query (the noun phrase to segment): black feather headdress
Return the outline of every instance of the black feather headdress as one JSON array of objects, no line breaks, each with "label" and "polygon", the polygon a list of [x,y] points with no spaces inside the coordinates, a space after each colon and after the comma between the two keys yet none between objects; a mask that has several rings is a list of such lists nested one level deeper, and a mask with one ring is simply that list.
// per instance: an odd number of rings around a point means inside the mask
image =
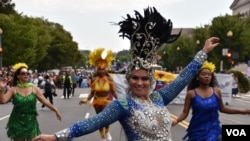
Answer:
[{"label": "black feather headdress", "polygon": [[144,10],[144,17],[137,11],[135,11],[135,17],[131,17],[128,13],[127,18],[123,18],[125,19],[117,24],[120,26],[119,34],[120,33],[120,37],[125,37],[129,39],[131,43],[130,51],[132,56],[131,65],[132,65],[137,69],[143,68],[146,69],[150,69],[152,63],[156,56],[156,51],[160,48],[162,44],[167,43],[171,43],[175,41],[181,34],[181,30],[178,34],[171,34],[172,30],[172,23],[170,19],[168,20],[161,16],[161,14],[153,7],[151,8],[149,7]]}]

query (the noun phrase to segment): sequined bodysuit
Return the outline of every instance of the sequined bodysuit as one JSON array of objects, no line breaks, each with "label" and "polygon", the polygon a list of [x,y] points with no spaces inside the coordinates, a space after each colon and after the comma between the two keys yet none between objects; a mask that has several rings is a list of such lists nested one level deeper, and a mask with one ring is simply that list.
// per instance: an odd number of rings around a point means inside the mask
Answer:
[{"label": "sequined bodysuit", "polygon": [[92,117],[77,122],[71,126],[54,134],[56,135],[59,141],[70,141],[77,137],[93,132],[104,126],[109,125],[117,121],[120,122],[125,132],[128,141],[172,141],[171,130],[171,120],[170,115],[166,107],[166,105],[170,103],[192,79],[196,74],[206,58],[206,54],[202,51],[201,51],[196,54],[195,59],[188,64],[182,71],[179,75],[175,80],[165,87],[150,94],[150,101],[148,102],[142,101],[131,93],[130,93],[124,98],[118,99],[113,101],[100,113]]}]

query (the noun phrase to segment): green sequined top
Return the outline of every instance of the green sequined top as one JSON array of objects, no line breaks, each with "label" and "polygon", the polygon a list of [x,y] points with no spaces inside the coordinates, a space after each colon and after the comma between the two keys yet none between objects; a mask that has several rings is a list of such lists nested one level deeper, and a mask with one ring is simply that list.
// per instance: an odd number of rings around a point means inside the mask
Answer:
[{"label": "green sequined top", "polygon": [[6,128],[8,137],[12,139],[19,138],[23,138],[30,139],[40,134],[39,125],[37,119],[36,102],[37,102],[35,93],[32,91],[29,95],[25,96],[23,96],[17,92],[14,95],[12,99],[12,102],[14,106],[12,111]]}]

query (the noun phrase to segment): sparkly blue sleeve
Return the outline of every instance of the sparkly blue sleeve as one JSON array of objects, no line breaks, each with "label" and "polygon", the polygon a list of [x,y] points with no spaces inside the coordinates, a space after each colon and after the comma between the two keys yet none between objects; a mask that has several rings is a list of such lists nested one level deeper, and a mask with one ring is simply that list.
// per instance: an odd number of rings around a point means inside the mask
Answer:
[{"label": "sparkly blue sleeve", "polygon": [[85,119],[82,120],[75,123],[69,127],[56,133],[55,134],[56,137],[58,141],[72,141],[73,139],[74,138],[93,132],[97,130],[102,127],[104,127],[113,123],[118,120],[122,117],[124,117],[127,112],[118,100],[114,100],[100,113],[92,117]]},{"label": "sparkly blue sleeve", "polygon": [[193,78],[196,74],[204,62],[207,58],[207,54],[202,50],[196,54],[194,58],[181,72],[175,80],[165,87],[157,91],[161,94],[164,101],[165,106],[166,105],[172,101],[185,87]]}]

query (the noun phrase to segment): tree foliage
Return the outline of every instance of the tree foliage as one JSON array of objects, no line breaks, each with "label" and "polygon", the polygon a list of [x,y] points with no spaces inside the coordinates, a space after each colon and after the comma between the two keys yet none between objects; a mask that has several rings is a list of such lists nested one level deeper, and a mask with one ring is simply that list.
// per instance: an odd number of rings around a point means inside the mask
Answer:
[{"label": "tree foliage", "polygon": [[[41,71],[45,71],[49,69],[59,68],[63,66],[72,66],[81,62],[83,58],[83,54],[78,50],[78,46],[77,42],[73,41],[73,38],[70,33],[63,28],[63,26],[58,23],[54,23],[42,18],[38,18],[30,17],[20,14],[15,13],[0,13],[0,27],[3,31],[2,37],[3,59],[3,66],[9,66],[14,64],[18,62],[24,62],[28,64],[30,68],[37,69]],[[2,9],[7,7],[0,6]]]},{"label": "tree foliage", "polygon": [[11,0],[1,0],[0,3],[0,13],[5,14],[15,14],[16,13],[15,8],[15,4],[11,2],[13,1]]},{"label": "tree foliage", "polygon": [[245,74],[244,74],[240,71],[231,69],[231,70],[228,71],[229,73],[236,74],[236,75],[238,78],[238,82],[239,92],[242,93],[247,93],[250,89],[250,82],[248,78],[247,78]]}]

